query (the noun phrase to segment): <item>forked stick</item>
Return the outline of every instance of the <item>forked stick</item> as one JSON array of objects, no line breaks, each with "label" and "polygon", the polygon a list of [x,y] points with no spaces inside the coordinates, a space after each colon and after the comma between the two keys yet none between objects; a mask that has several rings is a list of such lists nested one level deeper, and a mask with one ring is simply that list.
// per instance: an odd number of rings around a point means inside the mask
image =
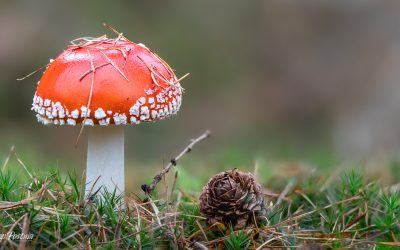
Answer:
[{"label": "forked stick", "polygon": [[208,130],[201,135],[195,139],[192,139],[189,145],[175,157],[165,166],[163,168],[153,179],[152,183],[150,185],[144,184],[140,187],[148,196],[152,196],[151,195],[154,190],[156,186],[162,179],[170,170],[172,166],[176,166],[178,161],[186,154],[192,151],[193,147],[200,142],[210,137],[211,132]]}]

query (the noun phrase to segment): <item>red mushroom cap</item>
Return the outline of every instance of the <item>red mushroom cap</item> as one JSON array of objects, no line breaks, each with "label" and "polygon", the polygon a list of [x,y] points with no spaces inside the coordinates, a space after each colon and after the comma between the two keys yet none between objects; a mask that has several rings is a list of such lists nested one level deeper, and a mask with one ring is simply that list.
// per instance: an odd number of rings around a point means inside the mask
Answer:
[{"label": "red mushroom cap", "polygon": [[136,44],[121,36],[116,39],[109,39],[105,37],[94,39],[85,39],[79,44],[75,44],[70,46],[53,61],[48,66],[38,85],[33,101],[32,109],[37,113],[37,120],[45,124],[74,125],[81,123],[86,125],[131,124],[137,124],[141,122],[154,121],[176,114],[181,105],[182,89],[177,78],[168,64],[142,44]]}]

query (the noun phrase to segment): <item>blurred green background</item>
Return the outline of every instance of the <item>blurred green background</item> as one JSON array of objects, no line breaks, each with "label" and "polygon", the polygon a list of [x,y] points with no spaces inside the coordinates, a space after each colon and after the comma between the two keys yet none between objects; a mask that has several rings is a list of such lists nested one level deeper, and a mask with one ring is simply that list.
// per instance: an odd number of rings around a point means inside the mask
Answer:
[{"label": "blurred green background", "polygon": [[[21,82],[15,80],[40,67],[56,56],[75,38],[87,36],[115,35],[102,26],[103,21],[115,27],[132,41],[144,43],[163,58],[175,69],[178,77],[190,71],[190,76],[182,82],[186,91],[179,114],[162,122],[126,127],[126,164],[131,178],[135,181],[150,177],[167,161],[186,145],[188,140],[209,128],[214,135],[182,163],[191,174],[207,178],[218,170],[236,167],[252,169],[256,161],[260,161],[260,171],[265,172],[282,167],[275,162],[300,162],[323,168],[337,166],[349,160],[364,163],[366,159],[385,157],[396,158],[400,143],[400,86],[399,82],[400,50],[399,12],[400,2],[359,0],[353,1],[241,1],[237,0],[211,1],[178,0],[168,1],[64,1],[2,0],[0,5],[0,155],[4,160],[13,144],[18,154],[31,168],[52,167],[81,170],[85,167],[86,137],[82,138],[77,149],[73,146],[79,129],[70,127],[46,127],[38,124],[30,106],[41,72]],[[11,167],[18,163],[11,161]]]}]

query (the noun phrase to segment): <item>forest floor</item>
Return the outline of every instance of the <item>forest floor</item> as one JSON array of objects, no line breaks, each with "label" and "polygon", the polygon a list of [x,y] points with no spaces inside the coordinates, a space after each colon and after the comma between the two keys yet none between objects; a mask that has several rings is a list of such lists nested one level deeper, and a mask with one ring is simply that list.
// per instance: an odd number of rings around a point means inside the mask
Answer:
[{"label": "forest floor", "polygon": [[[260,223],[237,229],[221,223],[207,224],[207,218],[200,212],[199,203],[200,190],[189,190],[190,183],[195,181],[196,177],[187,175],[182,179],[177,170],[178,160],[191,150],[187,147],[180,156],[176,157],[160,173],[154,186],[143,186],[143,191],[151,187],[155,189],[150,192],[128,193],[124,196],[99,191],[96,198],[84,194],[84,179],[79,175],[62,173],[56,169],[43,171],[30,169],[18,158],[23,174],[16,174],[15,169],[2,168],[0,172],[0,245],[6,249],[44,248],[53,249],[63,248],[94,249],[260,249],[278,248],[289,249],[295,248],[306,249],[400,249],[400,184],[383,185],[378,178],[368,177],[360,170],[335,171],[331,172],[318,170],[306,171],[300,170],[293,174],[271,180],[263,186],[267,209],[266,215]],[[164,182],[167,175],[172,181]],[[258,178],[256,169],[254,176]]]}]

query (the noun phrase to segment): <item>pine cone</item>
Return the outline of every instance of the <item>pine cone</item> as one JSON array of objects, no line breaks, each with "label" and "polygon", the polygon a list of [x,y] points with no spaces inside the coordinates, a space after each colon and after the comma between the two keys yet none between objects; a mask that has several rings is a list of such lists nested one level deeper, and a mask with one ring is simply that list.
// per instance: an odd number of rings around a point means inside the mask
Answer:
[{"label": "pine cone", "polygon": [[234,168],[233,170],[220,173],[211,178],[204,188],[200,198],[200,211],[207,219],[209,224],[214,224],[216,221],[227,225],[231,224],[236,229],[242,228],[252,223],[256,223],[261,220],[266,213],[266,207],[260,184],[257,183],[251,173],[245,173],[241,172]]}]

